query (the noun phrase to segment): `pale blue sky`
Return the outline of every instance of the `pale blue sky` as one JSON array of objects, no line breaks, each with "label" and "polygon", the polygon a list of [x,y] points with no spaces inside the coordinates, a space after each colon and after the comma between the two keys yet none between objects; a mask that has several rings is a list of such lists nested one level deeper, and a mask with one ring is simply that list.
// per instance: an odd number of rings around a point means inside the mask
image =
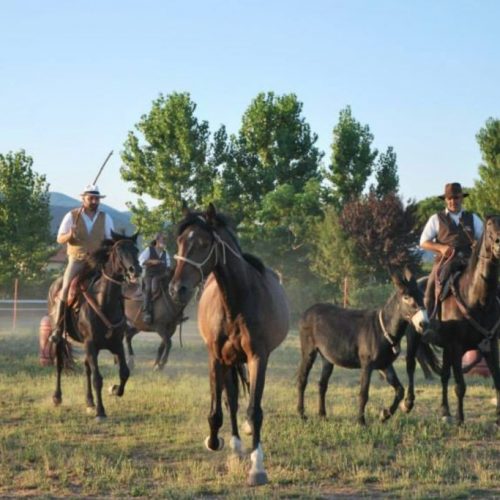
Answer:
[{"label": "pale blue sky", "polygon": [[112,206],[125,210],[125,201],[133,198],[119,175],[120,155],[126,136],[159,95],[186,90],[197,105],[196,116],[209,122],[213,132],[222,124],[236,134],[244,112],[258,92],[295,93],[304,105],[303,115],[319,137],[318,146],[329,156],[333,128],[340,110],[350,104],[355,118],[370,127],[379,151],[392,144],[397,154],[402,195],[419,199],[441,192],[446,181],[458,181],[471,186],[481,159],[475,136],[489,116],[500,117],[500,1],[430,0],[426,1],[392,0],[377,1],[215,0],[210,1],[0,0],[0,154],[24,148],[34,159],[34,170],[46,174],[52,190],[75,196],[92,180],[110,149],[115,151],[98,184]]}]

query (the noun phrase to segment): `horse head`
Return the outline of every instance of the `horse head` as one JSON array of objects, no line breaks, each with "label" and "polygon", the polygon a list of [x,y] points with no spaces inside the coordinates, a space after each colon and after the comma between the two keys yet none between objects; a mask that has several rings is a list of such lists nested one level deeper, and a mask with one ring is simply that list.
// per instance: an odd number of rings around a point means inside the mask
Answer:
[{"label": "horse head", "polygon": [[485,219],[484,237],[483,242],[484,253],[486,258],[492,258],[496,260],[500,260],[500,216],[496,215],[488,215]]},{"label": "horse head", "polygon": [[403,274],[395,273],[391,276],[393,283],[396,288],[396,292],[401,316],[405,318],[408,322],[413,324],[418,333],[422,333],[429,324],[429,319],[423,301],[423,295],[412,272],[406,267]]},{"label": "horse head", "polygon": [[226,226],[225,218],[217,213],[213,204],[209,204],[207,212],[192,212],[186,209],[184,213],[184,219],[179,223],[177,242],[177,253],[174,257],[177,263],[169,288],[170,294],[175,301],[186,305],[197,286],[204,281],[218,263],[221,245],[225,245],[217,231],[218,228]]},{"label": "horse head", "polygon": [[142,268],[141,267],[138,260],[138,250],[136,245],[138,232],[131,236],[122,235],[112,231],[112,237],[111,241],[112,245],[109,254],[109,261],[111,265],[111,269],[112,273],[123,277],[126,282],[135,283],[141,275]]}]

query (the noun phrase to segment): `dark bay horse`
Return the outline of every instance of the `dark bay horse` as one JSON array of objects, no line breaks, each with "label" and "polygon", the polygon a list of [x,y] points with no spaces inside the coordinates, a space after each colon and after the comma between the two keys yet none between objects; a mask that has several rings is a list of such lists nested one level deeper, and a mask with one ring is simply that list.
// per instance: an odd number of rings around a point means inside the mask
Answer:
[{"label": "dark bay horse", "polygon": [[452,293],[441,302],[439,337],[438,343],[443,349],[442,373],[441,377],[442,387],[441,414],[444,419],[450,419],[448,396],[448,384],[451,370],[453,370],[457,400],[457,424],[462,424],[464,420],[463,400],[466,392],[466,387],[461,364],[463,355],[467,350],[479,349],[484,357],[491,373],[496,391],[496,423],[500,426],[500,378],[498,338],[500,327],[500,306],[497,294],[500,253],[500,216],[488,216],[485,221],[483,234],[474,249],[464,272],[455,280],[451,287]]},{"label": "dark bay horse", "polygon": [[206,213],[188,213],[179,226],[177,265],[170,286],[170,291],[175,300],[185,304],[197,286],[208,277],[198,308],[198,327],[208,349],[211,393],[211,406],[208,418],[210,433],[205,442],[207,449],[215,451],[223,448],[223,440],[217,436],[223,421],[222,406],[222,392],[225,388],[229,408],[232,431],[230,445],[234,453],[241,454],[241,443],[237,422],[238,396],[238,375],[243,364],[247,364],[249,379],[249,403],[247,413],[247,423],[252,434],[251,467],[248,478],[249,485],[258,485],[267,483],[267,476],[264,466],[261,438],[263,415],[261,404],[269,355],[286,337],[289,327],[289,312],[288,303],[278,276],[254,257],[242,253],[236,236],[222,215],[216,213],[214,206],[210,204]]},{"label": "dark bay horse", "polygon": [[123,293],[125,300],[125,312],[127,319],[127,327],[125,333],[125,340],[127,348],[128,360],[128,367],[133,370],[134,362],[134,352],[132,346],[132,338],[140,331],[153,332],[157,332],[162,340],[157,352],[154,369],[162,370],[167,362],[172,343],[171,338],[174,334],[177,327],[183,319],[183,307],[173,300],[168,291],[168,286],[171,276],[170,274],[162,278],[159,285],[159,293],[153,297],[152,301],[153,305],[153,323],[145,323],[142,319],[142,309],[143,299],[140,287],[136,284],[128,284],[124,286]]},{"label": "dark bay horse", "polygon": [[319,415],[326,416],[325,397],[329,380],[335,364],[346,368],[361,368],[358,422],[365,426],[365,407],[367,402],[371,375],[373,370],[380,370],[389,384],[394,388],[395,396],[391,406],[382,410],[381,420],[385,421],[393,415],[404,396],[404,389],[397,376],[393,364],[399,353],[399,345],[409,321],[421,332],[428,323],[428,318],[423,303],[423,296],[410,272],[405,270],[405,276],[392,275],[396,290],[380,310],[362,310],[346,309],[327,303],[315,304],[303,313],[300,323],[300,336],[302,359],[299,367],[298,382],[298,403],[297,408],[300,415],[304,417],[304,394],[307,383],[308,375],[319,352],[323,360],[323,366],[319,386]]},{"label": "dark bay horse", "polygon": [[[102,400],[102,390],[103,380],[98,365],[98,354],[100,350],[107,349],[118,359],[119,365],[120,384],[112,387],[112,394],[122,397],[129,372],[125,359],[123,344],[123,337],[126,323],[122,295],[122,285],[124,281],[135,282],[140,275],[141,268],[138,262],[138,250],[136,246],[137,235],[128,237],[112,233],[112,240],[105,240],[102,247],[93,254],[87,270],[83,272],[76,298],[76,307],[67,307],[65,318],[65,330],[71,339],[83,345],[85,353],[86,387],[86,398],[87,408],[96,411],[96,420],[103,420],[106,416]],[[65,341],[60,341],[56,348],[56,368],[57,372],[56,387],[53,397],[54,404],[58,405],[62,403],[61,374],[66,356]],[[61,277],[50,286],[48,301],[50,314],[53,322],[57,301],[57,296],[62,284]],[[92,389],[92,383],[96,394],[97,406],[95,405]]]}]

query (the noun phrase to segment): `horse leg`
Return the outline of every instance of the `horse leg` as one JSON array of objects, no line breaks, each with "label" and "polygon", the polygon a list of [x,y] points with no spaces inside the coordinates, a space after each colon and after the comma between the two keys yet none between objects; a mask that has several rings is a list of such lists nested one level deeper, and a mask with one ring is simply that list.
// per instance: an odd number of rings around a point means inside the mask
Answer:
[{"label": "horse leg", "polygon": [[443,363],[441,377],[442,390],[441,411],[441,415],[443,420],[449,421],[451,417],[449,408],[448,395],[448,382],[450,377],[451,357],[450,349],[446,346],[443,352]]},{"label": "horse leg", "polygon": [[138,333],[138,330],[134,328],[127,325],[125,330],[125,334],[124,339],[126,345],[127,351],[127,359],[126,357],[127,364],[130,370],[133,370],[135,367],[135,353],[132,346],[132,340],[134,336]]},{"label": "horse leg", "polygon": [[466,386],[463,373],[461,364],[462,354],[462,349],[459,349],[460,346],[454,346],[455,347],[453,350],[452,365],[453,373],[455,381],[455,392],[457,399],[457,424],[462,425],[464,421],[464,409],[463,404],[464,398],[466,391]]},{"label": "horse leg", "polygon": [[500,426],[500,380],[499,357],[499,350],[497,338],[495,337],[490,344],[491,346],[491,351],[483,354],[493,379],[494,386],[496,390],[496,424]]},{"label": "horse leg", "polygon": [[413,327],[409,327],[407,335],[406,372],[407,370],[408,386],[406,397],[401,405],[401,410],[408,414],[413,408],[415,399],[414,382],[414,378],[416,366],[416,355],[420,341],[417,336],[417,334]]},{"label": "horse leg", "polygon": [[371,366],[361,366],[360,387],[359,399],[358,422],[361,425],[366,425],[365,414],[365,407],[367,403],[369,395],[369,388],[372,370]]},{"label": "horse leg", "polygon": [[227,398],[227,405],[229,409],[232,433],[230,444],[231,452],[238,457],[242,457],[242,448],[241,441],[238,429],[237,417],[239,389],[238,382],[238,374],[237,369],[234,365],[231,369],[226,371],[224,381]]},{"label": "horse leg", "polygon": [[260,440],[261,429],[263,418],[263,412],[261,407],[261,403],[265,382],[265,376],[268,359],[266,354],[262,356],[255,356],[249,360],[248,365],[250,377],[250,393],[249,404],[247,412],[247,419],[252,431],[252,438],[251,467],[248,478],[248,485],[253,486],[262,485],[267,483],[267,474],[265,470],[263,461],[264,457]]},{"label": "horse leg", "polygon": [[64,342],[61,341],[56,344],[56,387],[52,399],[55,406],[61,405],[62,401],[61,376],[64,362],[63,359],[63,351],[64,345],[63,347]]},{"label": "horse leg", "polygon": [[163,332],[159,334],[162,338],[163,342],[158,350],[157,357],[155,364],[155,369],[162,370],[166,364],[168,360],[169,354],[172,346],[171,335],[169,335],[169,332]]},{"label": "horse leg", "polygon": [[115,395],[120,397],[123,396],[126,383],[130,375],[130,371],[126,361],[124,349],[123,344],[120,340],[116,340],[116,345],[113,349],[112,352],[117,356],[119,364],[119,369],[120,385],[113,385],[110,389],[110,394]]},{"label": "horse leg", "polygon": [[322,358],[323,363],[320,378],[318,383],[319,397],[319,416],[324,417],[326,416],[326,410],[325,399],[329,380],[335,366],[323,357]]},{"label": "horse leg", "polygon": [[400,382],[398,378],[395,370],[392,364],[384,370],[386,381],[393,387],[395,391],[395,396],[392,405],[388,408],[383,409],[380,416],[380,420],[383,422],[387,420],[394,414],[404,397],[404,388]]},{"label": "horse leg", "polygon": [[86,376],[86,398],[87,412],[95,412],[95,404],[92,389],[91,374],[92,374],[90,365],[86,359],[85,359],[84,363]]},{"label": "horse leg", "polygon": [[98,367],[97,358],[97,351],[95,346],[92,341],[85,342],[86,361],[89,365],[91,370],[93,387],[95,391],[96,395],[97,404],[96,411],[96,419],[100,421],[107,417],[106,416],[105,411],[102,400],[102,393],[103,379]]},{"label": "horse leg", "polygon": [[205,441],[205,445],[209,450],[214,451],[221,450],[224,445],[224,440],[218,437],[218,432],[223,422],[222,404],[221,404],[224,379],[223,367],[220,361],[211,357],[210,362],[210,375],[211,397],[211,406],[208,421],[210,429],[210,434]]},{"label": "horse leg", "polygon": [[311,369],[313,365],[317,355],[317,350],[313,346],[308,350],[306,350],[305,346],[302,346],[302,357],[298,373],[298,379],[297,383],[298,391],[298,397],[297,410],[300,416],[305,419],[304,400],[304,395],[308,380],[308,376]]}]

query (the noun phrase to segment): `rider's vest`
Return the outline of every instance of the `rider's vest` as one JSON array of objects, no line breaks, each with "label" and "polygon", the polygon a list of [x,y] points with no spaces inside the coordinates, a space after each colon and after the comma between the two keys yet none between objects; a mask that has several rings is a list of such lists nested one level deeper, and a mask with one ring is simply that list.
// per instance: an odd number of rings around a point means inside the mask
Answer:
[{"label": "rider's vest", "polygon": [[149,259],[157,259],[162,261],[158,264],[149,264],[145,266],[145,276],[149,277],[152,276],[156,276],[164,274],[167,268],[166,253],[165,251],[160,254],[159,255],[154,246],[149,246]]},{"label": "rider's vest", "polygon": [[80,208],[78,208],[71,211],[73,219],[73,221],[77,220],[76,225],[76,243],[71,245],[68,241],[67,248],[68,256],[72,257],[77,260],[85,260],[87,256],[100,247],[105,235],[105,212],[98,212],[90,233],[88,233],[83,217],[79,216]]},{"label": "rider's vest", "polygon": [[445,211],[438,212],[439,224],[439,228],[436,240],[438,243],[450,246],[454,248],[457,254],[462,254],[463,257],[469,257],[471,253],[472,243],[474,240],[474,235],[473,216],[471,212],[462,211],[458,226]]}]

